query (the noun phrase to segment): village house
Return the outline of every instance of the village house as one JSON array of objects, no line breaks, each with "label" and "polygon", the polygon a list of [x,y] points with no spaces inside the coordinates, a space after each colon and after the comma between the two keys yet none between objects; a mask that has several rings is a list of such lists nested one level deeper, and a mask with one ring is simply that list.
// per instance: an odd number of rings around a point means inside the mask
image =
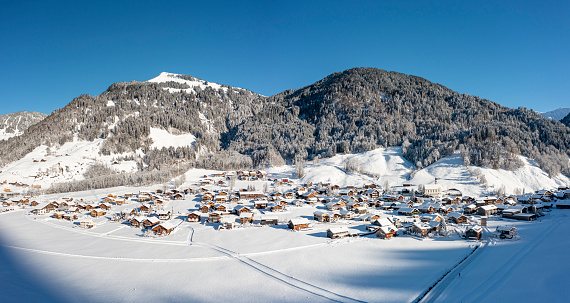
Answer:
[{"label": "village house", "polygon": [[239,222],[242,224],[249,223],[253,223],[253,213],[244,212],[239,215]]},{"label": "village house", "polygon": [[147,218],[141,217],[134,217],[129,221],[131,226],[134,227],[139,227],[143,224],[141,223]]},{"label": "village house", "polygon": [[393,226],[380,226],[376,231],[377,238],[378,237],[382,239],[390,239],[397,234],[397,229]]},{"label": "village house", "polygon": [[83,228],[93,228],[94,226],[94,221],[91,219],[84,219],[79,222],[79,226]]},{"label": "village house", "polygon": [[257,209],[266,209],[268,205],[268,201],[264,199],[260,199],[262,200],[256,200],[254,203],[254,208]]},{"label": "village house", "polygon": [[188,219],[188,222],[200,222],[201,220],[201,212],[197,211],[193,211],[187,215]]},{"label": "village house", "polygon": [[304,218],[294,218],[289,221],[288,226],[291,229],[296,231],[309,229],[310,228],[310,224],[308,219]]},{"label": "village house", "polygon": [[162,210],[164,211],[160,211],[156,214],[158,215],[158,219],[163,221],[170,220],[171,218],[171,213],[170,211],[166,211]]},{"label": "village house", "polygon": [[177,224],[170,221],[166,221],[156,225],[152,229],[155,235],[163,235],[161,236],[169,235],[174,229],[176,225],[174,224]]},{"label": "village house", "polygon": [[327,230],[327,237],[331,238],[332,239],[342,238],[345,237],[349,235],[349,231],[347,227],[343,226],[339,226],[341,227],[332,227]]},{"label": "village house", "polygon": [[93,209],[90,213],[91,217],[100,217],[105,215],[106,213],[106,212],[100,209]]},{"label": "village house", "polygon": [[456,224],[466,224],[467,222],[467,217],[464,215],[457,212],[452,212],[448,214],[447,213],[448,220]]},{"label": "village house", "polygon": [[487,216],[494,215],[497,213],[498,209],[495,204],[491,204],[489,205],[485,205],[481,206],[476,209],[476,214],[482,216]]},{"label": "village house", "polygon": [[156,217],[147,217],[146,219],[141,222],[144,228],[149,228],[158,224],[161,221]]},{"label": "village house", "polygon": [[468,239],[470,239],[479,240],[481,236],[482,228],[481,226],[477,225],[474,226],[469,228],[468,228],[465,233],[465,237]]},{"label": "village house", "polygon": [[278,216],[276,215],[263,215],[261,218],[260,224],[263,225],[277,225],[278,223]]},{"label": "village house", "polygon": [[243,205],[239,205],[234,208],[234,213],[238,215],[239,215],[244,212],[251,212],[251,209],[247,206]]},{"label": "village house", "polygon": [[498,226],[496,229],[496,231],[502,239],[503,238],[507,238],[509,239],[514,237],[517,233],[517,228],[513,225],[501,225],[503,226]]},{"label": "village house", "polygon": [[220,220],[222,216],[219,212],[213,212],[209,214],[208,221],[210,223],[220,223]]},{"label": "village house", "polygon": [[221,216],[220,221],[221,225],[220,228],[227,229],[232,229],[234,228],[236,224],[236,220],[235,216],[231,215]]}]

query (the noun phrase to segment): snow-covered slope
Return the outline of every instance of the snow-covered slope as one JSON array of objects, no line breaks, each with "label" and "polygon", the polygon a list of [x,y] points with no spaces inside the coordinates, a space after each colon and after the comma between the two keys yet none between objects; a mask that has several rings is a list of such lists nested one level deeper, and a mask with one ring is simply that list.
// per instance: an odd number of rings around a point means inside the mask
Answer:
[{"label": "snow-covered slope", "polygon": [[[194,87],[200,87],[203,91],[206,87],[210,87],[215,90],[222,88],[223,90],[227,90],[227,88],[223,87],[219,84],[199,79],[194,77],[188,76],[184,76],[177,74],[165,72],[161,72],[158,76],[152,79],[148,80],[148,82],[162,83],[169,82],[173,82],[190,85],[190,88],[186,90],[193,90]],[[176,91],[180,91],[182,89],[167,88],[172,92]]]},{"label": "snow-covered slope", "polygon": [[150,128],[150,133],[149,137],[153,140],[151,147],[159,149],[165,147],[165,148],[172,147],[177,147],[192,146],[196,140],[195,136],[191,134],[183,134],[175,135],[165,130],[160,129],[156,128]]},{"label": "snow-covered slope", "polygon": [[21,135],[27,128],[45,118],[47,115],[42,113],[36,112],[32,112],[23,111],[14,113],[2,115],[0,117],[0,140],[2,140]]}]

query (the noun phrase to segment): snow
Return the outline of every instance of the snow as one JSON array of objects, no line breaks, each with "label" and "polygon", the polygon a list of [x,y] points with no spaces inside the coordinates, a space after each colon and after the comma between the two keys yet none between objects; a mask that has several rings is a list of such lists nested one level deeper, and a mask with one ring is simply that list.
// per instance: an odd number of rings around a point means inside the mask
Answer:
[{"label": "snow", "polygon": [[228,89],[216,83],[208,82],[197,78],[193,81],[189,80],[181,79],[179,74],[170,73],[166,72],[162,72],[156,77],[152,79],[148,80],[148,82],[162,83],[167,82],[173,82],[187,84],[191,87],[188,89],[184,89],[164,88],[172,92],[176,92],[185,91],[188,93],[192,92],[194,87],[198,87],[203,90],[207,87],[210,87],[215,90],[223,89],[225,91]]},{"label": "snow", "polygon": [[195,136],[191,134],[184,134],[176,135],[172,134],[165,130],[156,128],[151,128],[149,137],[153,140],[151,147],[159,149],[163,148],[174,147],[179,147],[192,146],[196,140]]},{"label": "snow", "polygon": [[107,105],[107,107],[111,107],[116,105],[114,101],[110,100],[108,100],[107,103],[106,107]]}]

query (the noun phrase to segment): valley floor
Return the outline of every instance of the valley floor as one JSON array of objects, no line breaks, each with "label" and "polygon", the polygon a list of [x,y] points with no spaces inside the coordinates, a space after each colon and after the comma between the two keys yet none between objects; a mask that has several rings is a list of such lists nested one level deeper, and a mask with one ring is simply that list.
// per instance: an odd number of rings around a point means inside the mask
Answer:
[{"label": "valley floor", "polygon": [[[121,223],[109,221],[90,230],[73,228],[51,218],[38,218],[20,211],[0,214],[0,299],[4,302],[30,302],[37,301],[68,302],[80,300],[85,302],[138,301],[208,302],[213,301],[254,302],[268,301],[289,302],[309,301],[314,302],[338,301],[345,302],[411,302],[470,252],[476,243],[456,237],[425,239],[403,236],[383,241],[373,236],[332,240],[325,237],[326,226],[317,226],[311,231],[291,232],[281,225],[216,231],[211,225],[185,222],[170,236],[163,238],[142,237],[140,230]],[[492,238],[479,256],[445,287],[436,302],[465,302],[544,301],[555,302],[568,301],[570,297],[562,288],[569,283],[570,264],[564,261],[570,252],[566,239],[570,224],[565,210],[555,210],[538,222],[516,222],[521,236],[517,241]],[[489,230],[505,221],[491,219]]]}]

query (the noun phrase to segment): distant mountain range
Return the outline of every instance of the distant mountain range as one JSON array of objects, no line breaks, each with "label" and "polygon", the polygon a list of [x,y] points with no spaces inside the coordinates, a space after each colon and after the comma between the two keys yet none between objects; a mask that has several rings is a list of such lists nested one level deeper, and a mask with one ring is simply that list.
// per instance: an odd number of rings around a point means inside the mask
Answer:
[{"label": "distant mountain range", "polygon": [[21,111],[19,112],[2,115],[0,115],[0,140],[5,140],[9,138],[21,135],[32,125],[37,123],[47,117],[47,115],[42,113],[34,112]]},{"label": "distant mountain range", "polygon": [[540,114],[544,117],[549,118],[560,121],[566,116],[569,114],[570,114],[570,108],[559,108],[554,110],[542,113]]},{"label": "distant mountain range", "polygon": [[[0,166],[19,159],[40,145],[60,145],[75,139],[87,141],[103,139],[99,153],[136,160],[140,170],[151,170],[182,162],[195,166],[220,169],[275,166],[302,160],[370,150],[380,147],[402,146],[403,156],[418,167],[425,167],[459,150],[466,164],[496,168],[514,169],[523,165],[517,156],[521,154],[533,159],[551,175],[569,173],[570,129],[558,121],[545,118],[533,111],[523,108],[511,109],[485,99],[458,93],[420,77],[372,68],[355,68],[333,74],[311,85],[266,97],[247,90],[205,81],[191,76],[164,73],[146,82],[122,82],[113,84],[98,96],[80,95],[63,108],[57,110],[19,136],[0,142]],[[153,147],[150,128],[160,128],[172,134],[192,134],[192,143],[158,149]]]}]

